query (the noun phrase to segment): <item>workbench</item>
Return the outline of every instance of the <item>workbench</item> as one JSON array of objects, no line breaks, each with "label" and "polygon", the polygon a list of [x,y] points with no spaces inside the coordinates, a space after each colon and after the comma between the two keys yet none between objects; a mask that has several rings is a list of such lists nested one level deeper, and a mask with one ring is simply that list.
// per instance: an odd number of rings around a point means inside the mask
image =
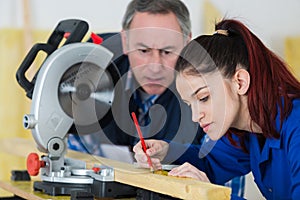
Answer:
[{"label": "workbench", "polygon": [[[162,194],[182,199],[214,199],[221,200],[230,199],[230,195],[231,189],[227,187],[217,185],[209,183],[205,183],[191,178],[183,178],[154,174],[149,171],[149,169],[145,169],[137,168],[133,165],[101,157],[91,155],[73,151],[68,151],[67,156],[74,159],[78,159],[86,162],[87,168],[92,167],[96,164],[100,164],[112,167],[114,170],[115,181],[121,183],[129,185]],[[0,180],[0,187],[5,190],[22,197],[26,199],[71,199],[67,196],[50,196],[37,191],[33,191],[32,181],[23,182],[19,181],[16,182],[8,180]],[[25,161],[28,154],[32,152],[38,153],[35,147],[35,144],[32,140],[17,138],[0,140],[0,152],[10,154],[12,159],[21,160]],[[11,173],[10,170],[15,170],[12,165],[11,169],[6,169],[7,173]],[[38,180],[38,177],[34,178]]]}]

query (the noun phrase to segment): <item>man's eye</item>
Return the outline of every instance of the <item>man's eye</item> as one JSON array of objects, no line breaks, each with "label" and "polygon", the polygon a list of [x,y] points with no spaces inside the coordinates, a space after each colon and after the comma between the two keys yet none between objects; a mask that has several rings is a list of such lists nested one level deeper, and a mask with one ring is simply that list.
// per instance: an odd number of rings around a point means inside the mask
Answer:
[{"label": "man's eye", "polygon": [[198,99],[200,100],[198,101],[205,102],[209,99],[209,96],[206,96],[206,97]]},{"label": "man's eye", "polygon": [[151,51],[148,49],[139,49],[138,51],[142,53],[147,53]]},{"label": "man's eye", "polygon": [[162,49],[160,53],[164,55],[168,55],[172,53],[171,51],[163,50]]}]

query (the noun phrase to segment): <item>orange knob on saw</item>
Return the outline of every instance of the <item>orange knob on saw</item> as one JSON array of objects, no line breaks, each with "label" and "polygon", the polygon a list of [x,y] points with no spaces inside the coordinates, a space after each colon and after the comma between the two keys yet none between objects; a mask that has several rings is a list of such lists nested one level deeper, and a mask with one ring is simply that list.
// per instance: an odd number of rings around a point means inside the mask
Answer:
[{"label": "orange knob on saw", "polygon": [[38,175],[39,171],[41,167],[45,167],[45,161],[40,161],[39,159],[39,155],[36,153],[30,153],[27,158],[27,169],[28,173],[32,176],[34,176]]}]

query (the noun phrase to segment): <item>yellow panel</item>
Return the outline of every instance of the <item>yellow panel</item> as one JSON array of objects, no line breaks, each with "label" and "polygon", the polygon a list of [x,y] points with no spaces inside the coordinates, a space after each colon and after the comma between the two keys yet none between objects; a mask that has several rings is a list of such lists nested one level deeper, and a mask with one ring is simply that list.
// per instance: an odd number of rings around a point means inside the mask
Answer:
[{"label": "yellow panel", "polygon": [[222,15],[220,11],[208,0],[205,0],[204,2],[204,6],[203,10],[204,16],[203,28],[204,34],[212,34],[214,31],[214,27],[215,23],[221,20],[222,19]]},{"label": "yellow panel", "polygon": [[286,38],[285,43],[285,52],[286,60],[291,67],[291,69],[298,79],[299,81],[300,79],[300,36],[296,37],[290,37]]},{"label": "yellow panel", "polygon": [[[16,71],[24,58],[28,50],[25,50],[23,38],[23,31],[19,29],[0,29],[0,89],[1,93],[0,104],[0,123],[2,127],[0,135],[0,139],[13,137],[32,138],[30,131],[23,128],[22,122],[24,114],[29,113],[31,101],[27,98],[23,89],[18,84],[16,80]],[[0,176],[1,180],[10,180],[10,169],[25,169],[25,163],[18,160],[12,160],[10,155],[0,152]],[[35,41],[42,37],[42,41],[47,41],[46,32],[48,31],[36,31],[32,40]],[[13,152],[17,146],[11,145],[11,149]]]},{"label": "yellow panel", "polygon": [[28,108],[27,102],[24,96],[24,93],[21,89],[17,84],[15,76],[16,70],[19,64],[21,59],[24,55],[22,52],[23,47],[22,40],[22,32],[19,30],[1,30],[0,33],[1,36],[0,39],[0,91],[2,92],[0,100],[0,123],[4,126],[0,135],[0,139],[1,138],[12,136],[18,136],[25,135],[22,125],[22,117]]},{"label": "yellow panel", "polygon": [[[1,29],[0,33],[0,91],[2,92],[0,100],[0,122],[3,126],[0,138],[13,137],[30,137],[30,131],[24,130],[22,122],[23,116],[24,114],[29,113],[30,108],[29,107],[30,100],[26,96],[24,91],[18,84],[16,80],[16,72],[19,66],[24,58],[26,54],[29,50],[25,50],[23,38],[23,31],[19,29]],[[33,35],[37,38],[43,38],[45,41],[45,31],[38,31]],[[31,39],[35,41],[38,39]]]}]

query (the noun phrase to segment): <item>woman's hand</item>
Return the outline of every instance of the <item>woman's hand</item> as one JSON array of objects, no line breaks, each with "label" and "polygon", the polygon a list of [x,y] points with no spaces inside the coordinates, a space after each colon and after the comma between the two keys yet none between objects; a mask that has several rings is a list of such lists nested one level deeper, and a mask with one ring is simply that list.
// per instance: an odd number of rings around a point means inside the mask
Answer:
[{"label": "woman's hand", "polygon": [[189,163],[187,162],[182,165],[178,167],[172,169],[168,174],[168,175],[173,176],[184,177],[188,177],[196,179],[202,181],[206,182],[210,182],[205,173],[201,171]]},{"label": "woman's hand", "polygon": [[[146,152],[150,157],[154,168],[157,169],[161,169],[161,162],[167,154],[169,148],[169,144],[167,142],[160,140],[145,140],[145,143],[147,148]],[[133,148],[133,150],[135,154],[135,158],[137,162],[140,167],[149,168],[149,165],[147,161],[147,157],[142,147],[141,142],[138,142]]]}]

